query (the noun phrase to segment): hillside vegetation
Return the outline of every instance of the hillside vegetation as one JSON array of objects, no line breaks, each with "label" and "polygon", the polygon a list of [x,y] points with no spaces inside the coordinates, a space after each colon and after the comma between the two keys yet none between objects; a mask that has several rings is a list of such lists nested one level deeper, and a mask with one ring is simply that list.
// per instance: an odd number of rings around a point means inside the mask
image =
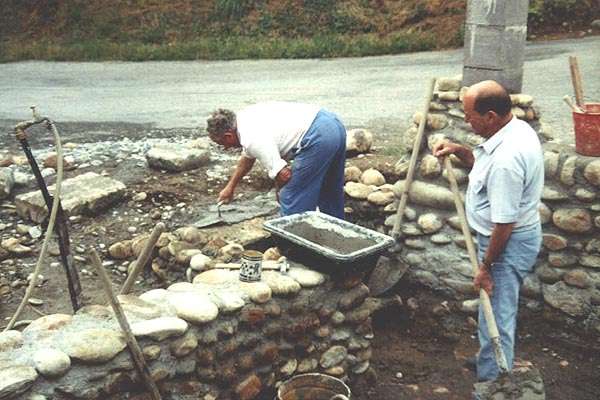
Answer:
[{"label": "hillside vegetation", "polygon": [[[296,58],[375,55],[462,46],[466,0],[170,0],[3,0],[0,10],[0,61],[31,59],[62,60],[92,60],[221,59],[246,58]],[[590,22],[592,6],[598,0],[530,0],[530,33],[573,28]]]}]

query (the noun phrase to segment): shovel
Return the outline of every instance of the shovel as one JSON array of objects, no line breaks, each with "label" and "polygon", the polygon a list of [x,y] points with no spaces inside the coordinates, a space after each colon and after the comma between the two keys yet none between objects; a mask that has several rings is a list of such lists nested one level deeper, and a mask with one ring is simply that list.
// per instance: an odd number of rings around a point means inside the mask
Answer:
[{"label": "shovel", "polygon": [[226,222],[222,217],[220,207],[224,204],[222,200],[217,203],[217,215],[209,215],[201,219],[194,223],[194,227],[201,228],[211,226]]}]

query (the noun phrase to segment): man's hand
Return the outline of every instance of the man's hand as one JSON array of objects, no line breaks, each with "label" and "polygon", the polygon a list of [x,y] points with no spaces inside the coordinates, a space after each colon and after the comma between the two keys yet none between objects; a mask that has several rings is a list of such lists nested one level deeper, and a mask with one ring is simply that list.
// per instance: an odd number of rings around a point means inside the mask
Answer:
[{"label": "man's hand", "polygon": [[230,203],[233,199],[234,193],[234,189],[227,185],[219,194],[218,201],[221,202],[226,203]]},{"label": "man's hand", "polygon": [[454,143],[448,142],[440,142],[435,145],[432,150],[432,154],[437,157],[444,157],[451,154],[455,154],[462,147],[459,145]]},{"label": "man's hand", "polygon": [[276,185],[279,189],[285,185],[291,178],[292,174],[291,168],[289,166],[285,166],[287,167],[282,168],[276,176],[275,179]]},{"label": "man's hand", "polygon": [[473,283],[475,288],[478,293],[480,289],[484,289],[491,297],[493,289],[493,282],[492,277],[489,270],[487,266],[480,264],[478,273],[475,277]]}]

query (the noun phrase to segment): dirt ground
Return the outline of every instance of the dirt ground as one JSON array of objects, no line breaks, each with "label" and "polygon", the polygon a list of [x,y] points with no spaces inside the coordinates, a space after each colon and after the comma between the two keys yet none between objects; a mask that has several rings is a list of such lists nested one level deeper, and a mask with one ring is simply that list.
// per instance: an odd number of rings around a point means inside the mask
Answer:
[{"label": "dirt ground", "polygon": [[[403,281],[390,294],[398,294],[404,301],[405,307],[377,315],[373,321],[375,334],[372,363],[378,378],[373,385],[354,388],[353,400],[452,399],[469,399],[476,374],[464,366],[465,360],[477,351],[476,331],[472,317],[459,311],[457,302],[447,301],[428,290]],[[116,241],[132,238],[126,227],[137,226],[137,233],[149,233],[157,222],[152,216],[153,212],[184,203],[186,209],[199,210],[214,203],[219,190],[225,183],[227,176],[211,177],[204,168],[182,174],[168,174],[137,166],[130,159],[121,162],[109,161],[97,169],[106,171],[109,176],[123,181],[127,186],[127,199],[99,216],[85,216],[69,225],[73,254],[81,257],[88,247],[106,248]],[[543,320],[541,311],[535,312],[523,308],[520,317],[517,356],[531,362],[542,371],[548,400],[596,400],[600,391],[600,341],[571,332],[568,326]],[[39,307],[27,306],[20,320],[34,319],[43,314],[63,312],[70,313],[71,309],[62,266],[51,267],[46,265],[43,272],[44,282],[33,295],[45,302]],[[30,244],[35,250],[32,256],[18,260],[13,264],[0,264],[0,271],[11,279],[25,281],[32,270],[42,242],[32,240]],[[185,271],[170,271],[164,281],[149,271],[144,272],[143,279],[133,290],[138,293],[150,288],[165,287],[174,282],[185,280]],[[80,274],[84,304],[106,304],[95,275],[89,272]],[[0,297],[0,326],[5,325],[26,290],[23,285]],[[246,198],[270,189],[271,184],[260,171],[251,175],[238,190]],[[361,167],[372,166],[382,167],[393,165],[393,156],[374,156],[350,159],[350,163]],[[67,127],[65,141],[82,142],[98,140],[94,135],[75,134],[83,127]],[[8,201],[1,204],[0,212],[2,222],[15,225],[19,219]],[[189,223],[192,214],[176,213],[166,222],[168,231]],[[193,136],[191,132],[152,131],[151,137]],[[134,139],[148,138],[148,129],[128,126]],[[20,154],[17,146],[3,135],[0,144],[14,154]],[[116,289],[125,281],[125,273],[114,272],[111,276]],[[148,196],[142,203],[134,203],[131,199],[137,192],[145,192]],[[236,235],[234,227],[219,231],[219,235]],[[68,172],[67,177],[94,169],[89,167]],[[79,271],[93,269],[81,260],[77,265]],[[388,147],[390,138],[382,138],[378,148]],[[19,189],[16,194],[35,189],[33,185]],[[34,141],[33,146],[44,146],[49,143]],[[102,133],[102,141],[111,136]],[[59,261],[55,256],[49,261]]]}]

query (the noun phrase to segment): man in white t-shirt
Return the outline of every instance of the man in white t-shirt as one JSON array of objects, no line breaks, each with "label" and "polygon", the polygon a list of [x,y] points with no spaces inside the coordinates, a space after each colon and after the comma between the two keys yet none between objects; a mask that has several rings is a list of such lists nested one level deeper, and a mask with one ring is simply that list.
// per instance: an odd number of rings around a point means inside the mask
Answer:
[{"label": "man in white t-shirt", "polygon": [[227,148],[243,148],[243,152],[235,170],[228,183],[219,195],[219,201],[230,202],[240,181],[251,169],[257,159],[267,169],[269,177],[274,180],[279,191],[279,199],[282,215],[287,215],[314,210],[318,207],[320,211],[339,218],[344,218],[344,177],[346,138],[346,132],[343,124],[336,115],[313,105],[287,102],[267,102],[253,105],[245,108],[237,114],[229,110],[217,109],[207,120],[207,131],[211,140]]},{"label": "man in white t-shirt", "polygon": [[[536,133],[526,122],[519,120],[512,115],[510,97],[505,88],[495,81],[483,81],[472,86],[466,91],[463,102],[466,122],[470,124],[476,134],[487,140],[473,149],[459,144],[446,142],[437,144],[432,151],[435,156],[442,157],[454,154],[471,168],[466,196],[466,212],[469,225],[476,231],[480,266],[474,282],[476,289],[482,288],[489,293],[494,315],[509,368],[513,365],[514,349],[519,301],[519,290],[526,276],[532,272],[542,241],[541,224],[538,210],[544,182],[544,164],[542,148]],[[493,346],[488,334],[485,316],[480,307],[479,316],[479,332],[480,350],[476,361],[478,380],[487,381],[496,379],[500,371],[496,363]]]}]

